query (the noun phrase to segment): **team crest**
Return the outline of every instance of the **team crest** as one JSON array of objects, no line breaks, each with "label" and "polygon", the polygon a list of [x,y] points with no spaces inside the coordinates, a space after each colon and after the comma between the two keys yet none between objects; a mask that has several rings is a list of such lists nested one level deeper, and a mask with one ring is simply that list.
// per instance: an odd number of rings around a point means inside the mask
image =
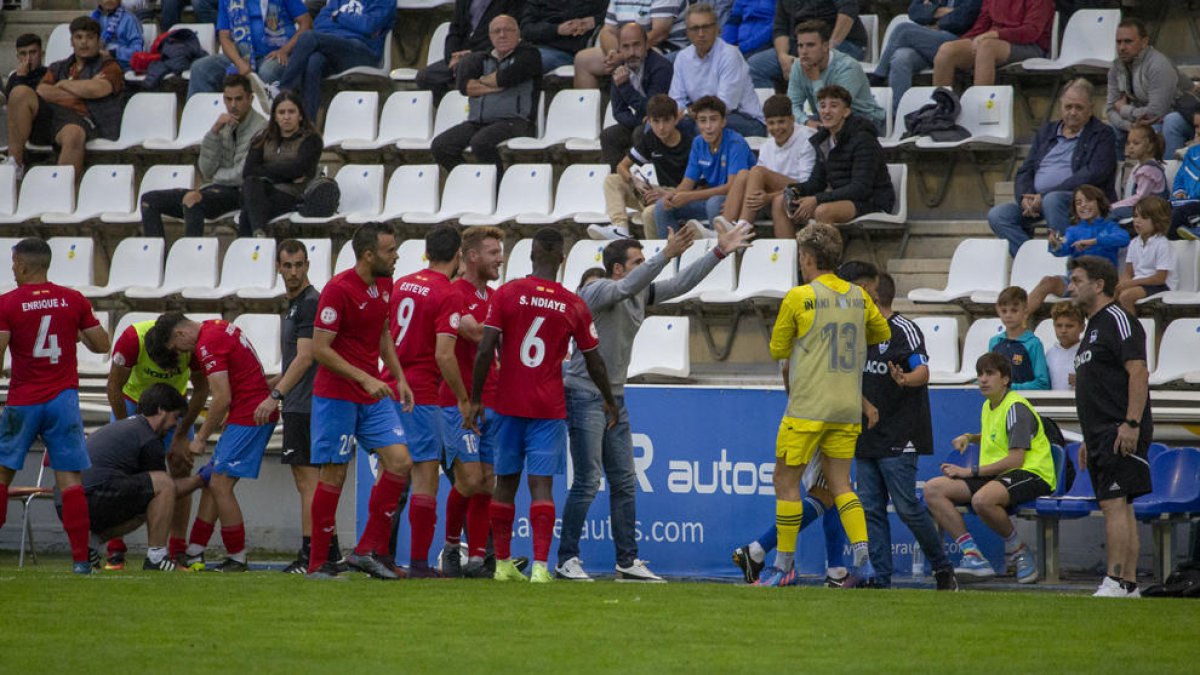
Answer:
[{"label": "team crest", "polygon": [[879,342],[878,347],[880,354],[886,353],[889,347],[890,343],[889,341],[884,341],[880,343]]},{"label": "team crest", "polygon": [[1022,365],[1024,361],[1024,355],[1020,354],[1013,354],[1012,361],[1013,365],[1018,366]]},{"label": "team crest", "polygon": [[334,323],[338,317],[337,311],[332,307],[326,306],[321,312],[320,318],[322,323],[329,324]]},{"label": "team crest", "polygon": [[461,318],[459,313],[453,313],[449,318],[449,323],[451,327],[456,330],[458,329],[460,324]]},{"label": "team crest", "polygon": [[1089,334],[1089,343],[1095,343],[1098,338],[1098,330],[1092,330]]}]

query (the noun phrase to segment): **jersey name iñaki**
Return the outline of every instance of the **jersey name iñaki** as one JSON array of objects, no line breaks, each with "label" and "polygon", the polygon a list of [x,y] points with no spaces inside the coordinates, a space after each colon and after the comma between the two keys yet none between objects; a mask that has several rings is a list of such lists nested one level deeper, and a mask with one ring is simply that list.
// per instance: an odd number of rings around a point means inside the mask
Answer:
[{"label": "jersey name i\u00f1aki", "polygon": [[[334,276],[321,292],[314,330],[336,333],[331,345],[334,351],[350,364],[368,374],[379,372],[380,341],[388,316],[392,282],[387,276],[376,279],[368,286],[352,268]],[[360,403],[371,403],[375,400],[356,383],[319,365],[314,381],[314,395]]]},{"label": "jersey name i\u00f1aki", "polygon": [[[453,288],[449,278],[442,273],[427,269],[406,276],[396,281],[392,289],[389,329],[407,382],[412,391],[415,405],[436,405],[438,401],[438,389],[443,379],[435,357],[437,336],[448,335],[456,338],[462,310],[461,297]],[[381,379],[392,387],[394,395],[398,396],[396,380],[386,367],[381,367]]]},{"label": "jersey name i\u00f1aki", "polygon": [[0,297],[0,332],[10,333],[8,349],[12,356],[12,363],[7,405],[36,405],[53,399],[65,390],[78,388],[77,346],[78,332],[100,325],[89,301],[78,291],[51,283],[22,285]]},{"label": "jersey name i\u00f1aki", "polygon": [[[453,291],[459,294],[463,316],[470,315],[482,326],[486,320],[488,305],[492,295],[489,289],[481,291],[465,278],[459,278],[451,284]],[[477,343],[460,336],[456,342],[455,353],[466,390],[469,396],[471,391],[474,365],[477,352]],[[489,408],[493,406],[498,375],[494,359],[485,383],[481,400],[484,406]],[[455,406],[457,402],[453,392],[447,384],[443,381],[439,389],[438,405],[443,407]]]},{"label": "jersey name i\u00f1aki", "polygon": [[191,372],[189,367],[191,355],[185,352],[179,354],[178,368],[170,372],[164,371],[147,355],[144,347],[145,335],[157,320],[151,319],[128,326],[117,339],[113,347],[112,360],[114,364],[131,369],[130,375],[122,390],[123,395],[130,401],[137,403],[145,390],[155,383],[165,383],[185,395]]},{"label": "jersey name i\u00f1aki", "polygon": [[[226,420],[228,424],[255,426],[254,412],[258,405],[270,395],[270,390],[260,361],[250,342],[237,327],[223,320],[210,320],[202,323],[194,350],[195,356],[207,377],[224,372],[228,376],[231,395],[230,408]],[[271,422],[278,420],[278,412],[272,412]]]},{"label": "jersey name i\u00f1aki", "polygon": [[555,282],[531,276],[507,283],[497,290],[490,302],[485,326],[501,331],[499,379],[494,410],[503,415],[540,419],[561,419],[566,417],[563,377],[563,361],[568,351],[570,340],[574,338],[577,349],[587,352],[598,347],[597,331],[584,301]]}]

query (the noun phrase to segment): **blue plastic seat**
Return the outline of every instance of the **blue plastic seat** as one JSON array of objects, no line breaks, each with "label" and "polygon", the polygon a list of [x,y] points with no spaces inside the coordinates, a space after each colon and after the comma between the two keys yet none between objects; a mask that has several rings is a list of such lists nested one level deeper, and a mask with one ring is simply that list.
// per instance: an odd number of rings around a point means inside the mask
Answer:
[{"label": "blue plastic seat", "polygon": [[1161,453],[1151,464],[1151,475],[1154,491],[1150,494],[1137,498],[1134,502],[1135,516],[1141,520],[1152,520],[1164,517],[1200,512],[1200,449],[1192,448],[1181,448]]},{"label": "blue plastic seat", "polygon": [[[1055,496],[1043,497],[1036,500],[1035,509],[1038,516],[1047,518],[1072,519],[1085,517],[1098,508],[1087,466],[1077,467],[1075,479],[1070,489],[1063,494],[1061,477]],[[1063,455],[1064,461],[1073,461],[1071,457],[1077,457],[1079,443],[1069,443]]]},{"label": "blue plastic seat", "polygon": [[1171,449],[1166,444],[1155,442],[1156,443],[1151,443],[1148,449],[1147,458],[1148,462],[1152,465],[1155,459],[1161,454]]}]

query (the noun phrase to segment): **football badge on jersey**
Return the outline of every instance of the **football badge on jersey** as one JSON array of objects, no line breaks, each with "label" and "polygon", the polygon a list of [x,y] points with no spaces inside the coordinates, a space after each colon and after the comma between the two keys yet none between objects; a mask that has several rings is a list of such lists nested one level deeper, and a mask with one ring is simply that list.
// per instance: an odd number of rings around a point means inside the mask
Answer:
[{"label": "football badge on jersey", "polygon": [[1024,354],[1014,354],[1012,357],[1012,362],[1014,366],[1019,366],[1023,364],[1024,360]]},{"label": "football badge on jersey", "polygon": [[1094,329],[1089,332],[1089,343],[1095,343],[1098,338],[1098,331]]},{"label": "football badge on jersey", "polygon": [[880,354],[886,353],[889,347],[890,343],[889,341],[885,341],[878,343],[878,347]]},{"label": "football badge on jersey", "polygon": [[323,308],[321,312],[320,318],[323,323],[328,324],[334,323],[337,319],[338,315],[336,310],[332,307],[326,306],[328,307]]}]

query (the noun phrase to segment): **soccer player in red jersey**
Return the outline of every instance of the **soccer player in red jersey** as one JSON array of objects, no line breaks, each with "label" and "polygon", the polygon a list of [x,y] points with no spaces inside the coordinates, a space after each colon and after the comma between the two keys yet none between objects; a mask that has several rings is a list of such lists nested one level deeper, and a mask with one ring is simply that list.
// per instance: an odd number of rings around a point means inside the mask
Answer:
[{"label": "soccer player in red jersey", "polygon": [[105,353],[109,348],[109,336],[94,315],[89,301],[77,291],[47,282],[47,273],[53,252],[43,239],[27,237],[12,247],[12,269],[18,288],[0,297],[0,363],[6,350],[12,350],[12,362],[7,404],[0,416],[0,527],[6,521],[9,486],[34,440],[39,436],[46,446],[62,497],[62,521],[70,542],[75,573],[88,575],[99,562],[99,554],[89,555],[90,518],[80,472],[90,467],[78,399],[77,340],[94,353]]},{"label": "soccer player in red jersey", "polygon": [[[547,563],[555,521],[555,507],[552,496],[553,476],[565,472],[567,441],[563,364],[572,337],[585,358],[588,374],[601,393],[610,427],[617,417],[617,407],[611,391],[606,367],[597,349],[599,343],[590,312],[583,300],[554,281],[564,258],[564,240],[560,231],[545,227],[534,235],[531,255],[533,275],[504,284],[492,297],[473,370],[470,408],[465,421],[478,434],[480,423],[496,425],[497,452],[494,470],[497,478],[490,513],[497,564],[494,578],[501,581],[526,580],[511,559],[512,528],[515,514],[514,502],[522,471],[526,472],[531,495],[530,518],[533,537],[534,561],[530,581],[541,583],[553,581]],[[500,365],[494,416],[489,422],[482,414],[482,394],[498,344],[500,348]]]},{"label": "soccer player in red jersey", "polygon": [[[256,411],[262,402],[271,396],[262,365],[251,343],[237,327],[223,320],[210,320],[200,323],[187,319],[182,313],[172,312],[160,316],[145,337],[148,355],[164,370],[177,365],[180,353],[189,353],[206,375],[211,398],[205,421],[188,445],[192,456],[203,454],[209,437],[224,425],[212,457],[212,476],[207,489],[211,495],[221,524],[221,534],[228,558],[209,570],[219,572],[247,572],[244,520],[234,489],[240,478],[256,479],[268,444],[279,414],[273,407],[267,415]],[[214,530],[212,514],[201,507],[194,522],[188,546],[189,567],[200,569],[203,553]]]},{"label": "soccer player in red jersey", "polygon": [[[438,404],[443,408],[445,438],[445,462],[454,477],[454,484],[446,499],[446,540],[442,555],[442,571],[445,576],[490,577],[494,571],[485,565],[486,547],[490,528],[489,509],[494,478],[495,425],[487,425],[481,436],[463,427],[463,416],[458,406],[459,400],[445,380],[440,387]],[[476,347],[483,334],[483,326],[491,293],[487,283],[498,279],[503,258],[504,232],[496,227],[476,226],[463,231],[461,250],[461,277],[453,282],[452,287],[461,296],[463,308],[455,348],[459,370],[468,388],[476,356]],[[481,399],[486,417],[492,417],[497,373],[494,367],[488,374]],[[469,547],[467,566],[461,563],[460,536],[465,522]]]},{"label": "soccer player in red jersey", "polygon": [[[313,356],[319,364],[313,385],[311,462],[321,465],[321,476],[313,501],[309,578],[324,579],[336,577],[336,567],[327,564],[329,539],[336,528],[336,509],[355,442],[378,456],[381,474],[369,497],[367,524],[353,552],[345,558],[347,564],[376,578],[393,579],[400,577],[379,554],[388,548],[392,519],[406,487],[412,463],[392,398],[394,394],[405,410],[412,410],[413,395],[399,363],[387,324],[397,248],[394,230],[389,224],[371,223],[357,229],[351,243],[357,260],[354,267],[334,276],[321,292],[313,336]],[[395,390],[378,378],[380,357],[397,382]]]}]

